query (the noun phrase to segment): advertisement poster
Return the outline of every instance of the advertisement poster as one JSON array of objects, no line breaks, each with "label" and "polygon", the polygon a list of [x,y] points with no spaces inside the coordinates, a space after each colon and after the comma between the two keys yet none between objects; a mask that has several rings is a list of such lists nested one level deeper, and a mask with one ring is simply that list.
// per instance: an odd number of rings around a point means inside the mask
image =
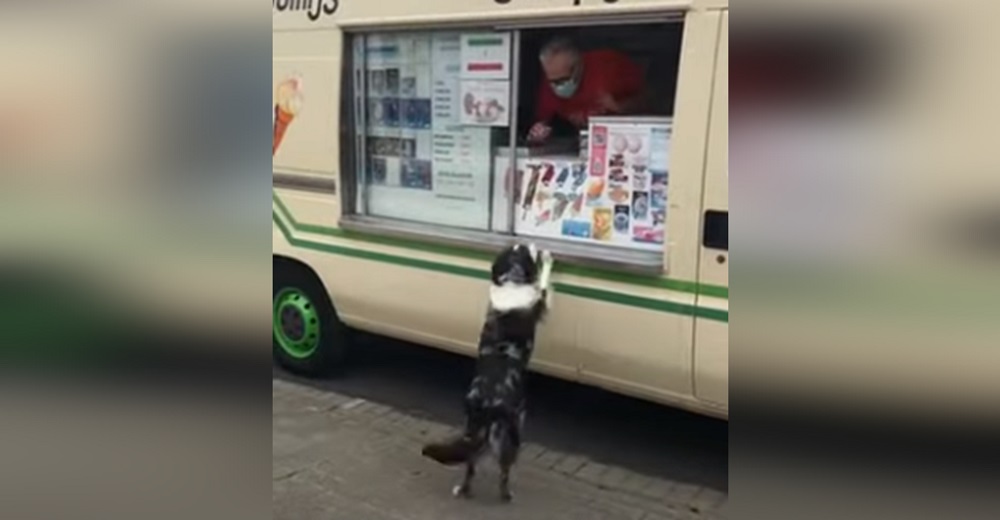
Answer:
[{"label": "advertisement poster", "polygon": [[461,78],[471,80],[510,80],[511,44],[511,34],[507,32],[484,32],[482,33],[462,33],[461,38]]},{"label": "advertisement poster", "polygon": [[590,168],[587,187],[587,206],[593,208],[592,221],[595,240],[653,250],[662,248],[665,238],[668,174],[667,167],[670,139],[669,123],[639,123],[600,121],[590,125]]},{"label": "advertisement poster", "polygon": [[622,248],[661,251],[664,243],[668,176],[666,168],[670,133],[667,124],[637,123],[619,123],[609,121],[590,125],[589,159],[560,156],[531,158],[519,161],[518,169],[523,170],[519,194],[524,196],[516,204],[515,229],[521,234],[599,243]]},{"label": "advertisement poster", "polygon": [[506,81],[485,81],[461,80],[461,94],[462,104],[461,123],[465,125],[509,127],[510,111],[510,83]]},{"label": "advertisement poster", "polygon": [[519,160],[521,187],[516,193],[515,214],[515,232],[527,235],[588,240],[594,237],[593,211],[585,205],[587,176],[586,162],[578,158],[560,156],[523,159]]}]

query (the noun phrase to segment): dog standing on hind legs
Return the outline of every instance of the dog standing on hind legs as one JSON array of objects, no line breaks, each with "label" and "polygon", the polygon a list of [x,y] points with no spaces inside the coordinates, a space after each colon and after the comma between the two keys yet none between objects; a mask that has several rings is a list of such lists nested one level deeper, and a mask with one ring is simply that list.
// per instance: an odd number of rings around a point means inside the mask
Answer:
[{"label": "dog standing on hind legs", "polygon": [[553,262],[550,252],[538,250],[534,245],[517,244],[502,251],[493,262],[487,316],[480,336],[475,376],[465,397],[466,427],[461,437],[450,441],[428,444],[422,450],[423,455],[445,465],[466,465],[463,480],[452,490],[455,497],[470,497],[478,460],[489,449],[497,460],[500,470],[500,498],[505,501],[511,501],[510,473],[519,451],[526,410],[525,382],[534,345],[537,326],[551,306],[550,280]]}]

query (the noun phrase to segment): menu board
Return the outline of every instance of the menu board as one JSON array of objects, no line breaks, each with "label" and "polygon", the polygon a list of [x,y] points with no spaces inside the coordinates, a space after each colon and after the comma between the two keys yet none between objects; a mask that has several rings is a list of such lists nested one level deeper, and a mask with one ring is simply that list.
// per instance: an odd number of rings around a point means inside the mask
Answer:
[{"label": "menu board", "polygon": [[[367,149],[368,209],[374,215],[415,221],[484,229],[489,228],[491,155],[490,126],[465,126],[461,101],[463,45],[470,41],[484,45],[490,42],[467,38],[461,33],[434,32],[368,36],[365,44],[367,76]],[[478,112],[484,116],[495,113],[493,106],[485,106]],[[488,125],[493,121],[479,121],[480,125]],[[489,50],[483,59],[492,56]]]},{"label": "menu board", "polygon": [[437,197],[474,203],[488,200],[489,184],[484,180],[489,178],[490,164],[483,151],[488,154],[490,147],[490,133],[488,129],[452,126],[435,129],[433,135],[433,177]]},{"label": "menu board", "polygon": [[433,94],[432,99],[433,125],[439,127],[460,124],[460,109],[461,35],[457,33],[435,33],[431,38],[433,67],[432,72],[432,84]]},{"label": "menu board", "polygon": [[562,156],[525,159],[518,162],[518,169],[523,171],[515,220],[515,230],[521,234],[601,243],[618,247],[647,250],[662,250],[665,238],[668,174],[667,168],[670,133],[669,124],[633,123],[615,123],[610,121],[591,125],[588,159]]}]

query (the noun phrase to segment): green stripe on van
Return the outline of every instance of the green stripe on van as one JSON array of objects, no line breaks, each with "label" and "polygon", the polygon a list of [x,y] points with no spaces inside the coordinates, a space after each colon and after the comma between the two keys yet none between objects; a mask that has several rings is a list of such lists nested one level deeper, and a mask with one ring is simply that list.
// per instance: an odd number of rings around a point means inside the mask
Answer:
[{"label": "green stripe on van", "polygon": [[[288,242],[296,247],[372,261],[484,280],[489,280],[489,272],[485,270],[371,251],[312,241],[295,237],[276,211],[272,211],[272,218],[274,223]],[[728,323],[728,311],[713,309],[701,308],[691,305],[654,299],[571,284],[555,283],[555,289],[561,293],[604,302],[675,314],[695,316]]]},{"label": "green stripe on van", "polygon": [[[459,247],[433,244],[415,240],[395,238],[348,231],[341,229],[297,222],[281,199],[273,192],[273,199],[284,219],[297,231],[355,241],[414,250],[429,253],[485,261],[492,261],[492,255]],[[700,284],[690,281],[678,280],[654,276],[648,276],[602,269],[562,264],[556,264],[555,271],[559,273],[631,285],[635,285],[704,295],[728,300],[729,292],[728,287]]]}]

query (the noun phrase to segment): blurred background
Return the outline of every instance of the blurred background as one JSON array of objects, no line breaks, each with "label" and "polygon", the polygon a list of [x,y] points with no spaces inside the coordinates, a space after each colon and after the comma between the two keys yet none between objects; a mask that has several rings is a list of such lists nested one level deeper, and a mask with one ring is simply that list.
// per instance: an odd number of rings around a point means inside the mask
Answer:
[{"label": "blurred background", "polygon": [[269,307],[270,273],[268,113],[260,109],[270,102],[270,16],[265,6],[250,1],[5,3],[0,9],[0,352],[4,441],[0,454],[0,518],[270,518]]},{"label": "blurred background", "polygon": [[[263,110],[270,86],[270,18],[262,5],[232,0],[154,0],[143,2],[19,3],[0,7],[0,346],[4,443],[0,450],[0,518],[269,518],[270,402],[267,393],[270,265],[267,214],[270,125]],[[731,130],[736,255],[732,267],[736,319],[732,321],[731,511],[749,518],[995,518],[995,429],[1000,411],[1000,124],[999,4],[985,0],[759,1],[740,2],[732,33]]]},{"label": "blurred background", "polygon": [[996,459],[992,447],[1000,406],[1000,270],[1000,157],[997,153],[998,86],[996,17],[1000,3],[970,2],[881,1],[741,2],[732,27],[730,141],[735,253],[731,266],[737,314],[731,325],[732,401],[730,467],[732,511],[756,518],[988,517],[995,514]]}]

